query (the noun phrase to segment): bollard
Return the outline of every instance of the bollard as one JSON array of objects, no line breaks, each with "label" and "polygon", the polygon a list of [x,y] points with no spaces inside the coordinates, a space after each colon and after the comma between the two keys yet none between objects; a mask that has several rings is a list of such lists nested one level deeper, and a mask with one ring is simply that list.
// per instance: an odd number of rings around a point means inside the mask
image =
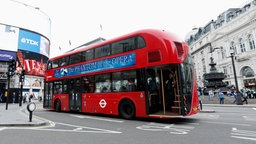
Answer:
[{"label": "bollard", "polygon": [[33,112],[36,108],[36,104],[33,102],[32,102],[27,105],[27,109],[29,112],[29,122],[32,122],[32,114]]}]

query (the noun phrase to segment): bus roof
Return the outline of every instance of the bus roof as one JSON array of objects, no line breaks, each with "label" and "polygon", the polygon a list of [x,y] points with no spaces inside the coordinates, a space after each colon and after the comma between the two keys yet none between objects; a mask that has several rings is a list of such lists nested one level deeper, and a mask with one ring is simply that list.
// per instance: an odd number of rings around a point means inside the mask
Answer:
[{"label": "bus roof", "polygon": [[67,56],[77,53],[87,50],[91,49],[108,44],[121,40],[129,38],[135,36],[142,36],[143,38],[143,35],[151,35],[157,37],[159,38],[157,39],[165,39],[167,38],[172,40],[173,41],[185,43],[184,41],[174,34],[164,30],[154,29],[142,29],[144,30],[140,30],[127,34],[114,38],[108,40],[93,44],[87,46],[83,46],[75,49],[76,50],[66,52],[66,53],[60,55],[49,59],[49,60],[53,60],[61,58]]}]

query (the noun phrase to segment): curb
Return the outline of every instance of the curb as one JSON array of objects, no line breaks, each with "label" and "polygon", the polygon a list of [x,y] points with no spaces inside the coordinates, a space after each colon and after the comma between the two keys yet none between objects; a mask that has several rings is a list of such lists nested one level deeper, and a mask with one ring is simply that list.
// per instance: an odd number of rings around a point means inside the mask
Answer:
[{"label": "curb", "polygon": [[215,110],[201,110],[200,113],[215,113]]},{"label": "curb", "polygon": [[256,106],[255,104],[245,104],[241,105],[231,104],[203,104],[203,106],[216,107],[239,107],[246,108],[244,107],[251,108],[255,108]]}]

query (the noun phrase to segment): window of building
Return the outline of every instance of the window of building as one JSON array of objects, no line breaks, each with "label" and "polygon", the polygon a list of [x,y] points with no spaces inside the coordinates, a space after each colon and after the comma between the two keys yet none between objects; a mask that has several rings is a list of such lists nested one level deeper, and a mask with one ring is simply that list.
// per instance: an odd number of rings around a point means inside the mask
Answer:
[{"label": "window of building", "polygon": [[202,62],[203,72],[206,73],[206,69],[205,60],[203,57]]},{"label": "window of building", "polygon": [[221,49],[221,59],[225,59],[226,57],[226,52],[224,48],[223,47],[219,48]]},{"label": "window of building", "polygon": [[245,43],[244,45],[244,41],[241,37],[239,40],[239,42],[241,53],[246,52]]},{"label": "window of building", "polygon": [[252,34],[249,34],[248,37],[248,39],[250,50],[254,50],[255,48],[255,44],[254,39]]},{"label": "window of building", "polygon": [[237,54],[237,49],[233,40],[230,44],[230,50],[233,49],[234,54]]},{"label": "window of building", "polygon": [[251,67],[247,66],[246,66],[242,68],[242,75],[246,77],[253,77],[254,76],[254,72]]},{"label": "window of building", "polygon": [[226,76],[227,74],[227,67],[225,65],[223,68],[223,72]]}]

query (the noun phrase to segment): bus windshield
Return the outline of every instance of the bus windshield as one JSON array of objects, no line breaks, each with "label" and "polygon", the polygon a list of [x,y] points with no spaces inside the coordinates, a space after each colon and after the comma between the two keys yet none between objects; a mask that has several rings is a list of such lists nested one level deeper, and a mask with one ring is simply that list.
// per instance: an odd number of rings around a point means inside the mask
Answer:
[{"label": "bus windshield", "polygon": [[[185,102],[190,105],[191,103],[192,98],[193,82],[193,66],[192,59],[190,54],[188,54],[187,58],[185,60],[181,65],[181,74],[182,94],[186,97]],[[189,106],[187,107],[187,111],[190,111]]]}]

